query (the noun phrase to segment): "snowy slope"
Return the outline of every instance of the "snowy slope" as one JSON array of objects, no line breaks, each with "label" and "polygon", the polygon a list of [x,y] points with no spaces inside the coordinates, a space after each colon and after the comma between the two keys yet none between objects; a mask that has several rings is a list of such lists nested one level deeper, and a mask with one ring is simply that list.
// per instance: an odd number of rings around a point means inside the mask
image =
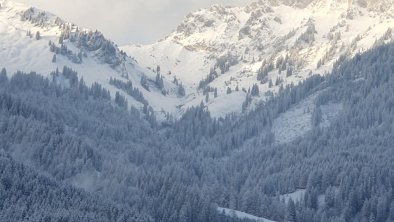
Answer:
[{"label": "snowy slope", "polygon": [[[312,119],[312,115],[316,108],[316,99],[322,91],[319,91],[310,96],[299,103],[292,107],[287,111],[283,113],[277,118],[274,120],[271,131],[275,134],[275,144],[282,144],[290,142],[304,135],[313,130]],[[320,106],[322,116],[321,123],[318,125],[321,127],[329,127],[331,123],[337,116],[343,108],[343,104],[330,103],[325,105]]]},{"label": "snowy slope", "polygon": [[[331,70],[334,62],[338,60],[341,56],[349,58],[378,44],[391,41],[393,37],[391,30],[394,25],[393,0],[375,1],[371,0],[361,1],[314,0],[300,1],[261,0],[244,7],[227,7],[215,5],[207,9],[202,9],[189,14],[173,33],[156,43],[149,45],[128,45],[121,48],[135,58],[144,67],[155,67],[160,64],[162,72],[169,78],[177,77],[187,88],[187,93],[194,96],[183,102],[185,106],[198,103],[205,99],[204,91],[210,91],[208,106],[215,116],[219,116],[229,112],[239,111],[233,107],[240,107],[244,101],[240,93],[247,94],[240,89],[247,90],[257,83],[260,90],[260,95],[254,99],[254,103],[259,100],[264,100],[268,91],[276,92],[281,84],[295,84],[313,74],[325,74]],[[217,71],[204,87],[199,87],[199,83],[209,75],[213,70]],[[228,86],[233,90],[238,86],[239,93],[227,95]],[[212,87],[218,90],[218,98],[213,99]],[[217,99],[225,95],[227,99]],[[273,86],[268,86],[272,80]]]},{"label": "snowy slope", "polygon": [[[143,104],[125,92],[109,84],[110,77],[115,78],[124,82],[131,81],[134,87],[139,90],[159,117],[164,117],[164,111],[176,115],[178,111],[177,107],[180,103],[177,93],[178,86],[164,78],[164,88],[168,95],[163,95],[162,91],[155,86],[154,81],[157,75],[153,71],[139,66],[135,61],[119,50],[116,44],[105,38],[100,32],[83,29],[73,24],[64,21],[51,13],[34,8],[30,8],[22,4],[7,0],[0,0],[0,67],[5,67],[10,75],[18,70],[26,72],[34,71],[46,76],[57,69],[62,70],[65,65],[78,72],[87,84],[97,82],[109,90],[113,97],[117,91],[127,98],[130,105],[143,109]],[[148,79],[149,91],[144,88],[140,83],[142,75]],[[37,41],[36,32],[40,33],[41,38]],[[56,50],[56,62],[52,62]],[[68,50],[61,49],[62,45]]]},{"label": "snowy slope", "polygon": [[235,217],[240,219],[244,219],[253,220],[259,222],[274,222],[274,221],[259,217],[253,216],[255,215],[248,214],[244,212],[233,210],[231,209],[218,207],[219,214],[220,213],[224,213],[224,215],[231,217]]},{"label": "snowy slope", "polygon": [[280,199],[284,201],[287,205],[291,198],[295,203],[300,202],[304,199],[306,191],[305,189],[299,189],[294,192],[286,194],[280,196]]},{"label": "snowy slope", "polygon": [[[315,73],[325,74],[330,71],[334,62],[341,56],[350,57],[375,45],[390,41],[392,37],[391,29],[394,25],[392,1],[366,1],[365,7],[355,3],[345,3],[341,1],[296,1],[297,4],[276,0],[261,1],[242,7],[225,7],[217,5],[189,14],[176,30],[164,39],[152,45],[130,45],[119,48],[116,44],[104,37],[100,32],[83,29],[73,24],[64,21],[53,14],[10,1],[0,0],[0,58],[0,67],[6,67],[10,75],[17,70],[28,72],[33,70],[47,76],[53,71],[67,66],[78,72],[89,85],[97,81],[114,95],[118,91],[128,99],[129,104],[143,110],[144,103],[109,83],[110,78],[115,78],[124,82],[132,81],[134,87],[140,91],[144,99],[161,120],[168,112],[176,117],[181,115],[187,108],[204,102],[215,118],[231,113],[240,113],[250,88],[256,83],[259,88],[259,94],[254,96],[246,109],[253,109],[255,104],[278,90],[280,86],[298,82]],[[164,85],[160,87],[155,83],[159,65]],[[56,62],[51,62],[56,50],[61,50],[62,45],[67,48],[66,53],[57,53]],[[180,94],[181,84],[185,89],[185,95]],[[34,37],[38,31],[42,37],[38,40]],[[145,88],[140,82],[142,78],[146,78]],[[26,35],[31,32],[31,37]]]}]

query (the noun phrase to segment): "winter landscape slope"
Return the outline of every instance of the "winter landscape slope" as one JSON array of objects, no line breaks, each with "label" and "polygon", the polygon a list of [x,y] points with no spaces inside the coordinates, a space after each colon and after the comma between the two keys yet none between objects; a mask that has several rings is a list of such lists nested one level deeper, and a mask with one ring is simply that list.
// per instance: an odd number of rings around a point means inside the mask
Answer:
[{"label": "winter landscape slope", "polygon": [[[278,91],[282,85],[296,84],[314,74],[326,74],[331,70],[334,62],[340,58],[351,57],[357,53],[392,39],[391,27],[394,27],[393,10],[391,1],[364,1],[352,2],[315,0],[291,2],[283,1],[259,1],[243,7],[227,7],[216,5],[189,14],[175,31],[162,40],[151,45],[131,45],[120,47],[103,36],[100,32],[83,29],[73,24],[66,22],[52,14],[35,8],[30,8],[12,1],[2,1],[0,12],[0,55],[3,59],[1,65],[5,67],[12,73],[17,70],[28,71],[34,70],[44,75],[48,75],[55,70],[67,66],[78,72],[88,84],[98,82],[108,89],[113,96],[117,92],[126,97],[129,104],[147,113],[155,113],[159,119],[163,119],[169,114],[179,118],[190,106],[198,106],[203,101],[214,117],[222,117],[230,113],[240,113],[246,110],[252,110],[259,101],[263,101]],[[118,80],[125,84],[131,82],[134,94],[123,87],[110,83],[111,78]],[[36,39],[36,32],[40,32],[40,40]],[[53,61],[55,53],[57,61]]]},{"label": "winter landscape slope", "polygon": [[62,184],[51,179],[38,174],[33,170],[26,167],[19,163],[17,163],[8,156],[1,152],[0,155],[0,175],[1,185],[0,194],[3,199],[0,216],[1,221],[15,222],[26,221],[60,221],[64,220],[71,221],[118,221],[122,220],[127,221],[139,221],[137,214],[114,203],[90,194],[67,185]]},{"label": "winter landscape slope", "polygon": [[[67,22],[48,12],[35,8],[31,8],[13,1],[0,1],[0,47],[1,67],[5,67],[11,74],[18,70],[28,72],[33,70],[47,77],[57,69],[62,70],[66,66],[78,72],[80,76],[89,84],[96,82],[104,86],[114,95],[118,92],[126,97],[130,104],[142,110],[145,104],[152,108],[158,117],[164,117],[162,110],[176,114],[176,107],[179,103],[178,94],[178,86],[164,79],[162,83],[166,91],[166,95],[156,86],[155,81],[156,74],[149,70],[141,67],[123,52],[119,50],[115,43],[105,38],[100,32],[84,29]],[[133,96],[109,83],[112,77],[125,83],[131,81],[133,85],[142,95],[143,99]],[[145,87],[140,84],[142,77],[148,80]]]},{"label": "winter landscape slope", "polygon": [[[201,21],[213,14],[230,15],[226,22],[208,21],[200,34],[194,34],[186,27],[159,43],[172,48],[162,52],[179,52],[182,57],[177,61],[185,70],[182,78],[173,70],[169,73],[168,63],[139,64],[99,33],[79,28],[43,11],[7,1],[1,1],[0,66],[8,68],[0,70],[0,200],[0,221],[115,221],[202,222],[281,221],[325,222],[394,221],[394,108],[394,43],[382,44],[391,41],[391,1],[349,1],[347,5],[338,1],[277,1],[273,0],[235,8],[214,7],[194,13],[189,19],[194,20],[199,12]],[[234,31],[236,37],[228,34],[229,46],[224,42],[215,24],[224,29],[234,16],[246,16],[259,7],[267,11],[255,15],[263,21],[265,16],[276,13],[281,18],[270,20],[279,24],[275,29],[273,25],[258,34],[260,21],[251,19],[250,29]],[[161,124],[149,118],[150,106],[157,114],[169,112],[181,117]],[[335,13],[346,23],[337,27],[342,33],[324,37],[321,30],[338,20]],[[202,62],[211,75],[203,81],[198,80],[206,75],[196,71],[188,73],[182,59],[186,59],[190,67],[199,69]],[[230,115],[225,118],[211,118],[206,106],[218,117],[232,111],[241,112],[241,101],[248,101],[243,105],[244,115]],[[281,43],[270,44],[293,25],[296,31]],[[187,46],[182,45],[197,38],[206,39],[213,42],[209,47],[201,42]],[[144,111],[145,115],[127,106],[117,91],[126,96],[128,103]],[[334,60],[338,60],[329,75],[308,75],[330,70]],[[295,25],[307,14],[302,30]],[[330,55],[317,53],[333,45]],[[245,76],[236,77],[238,70],[248,69]],[[256,44],[267,42],[260,53]],[[16,70],[35,71],[42,74],[15,72]],[[371,46],[377,47],[362,53],[355,53]],[[276,94],[266,93],[273,78],[271,90]],[[225,83],[228,76],[235,76],[233,81]],[[243,49],[240,58],[232,56]],[[179,34],[179,43],[171,42]],[[267,101],[261,104],[256,102],[266,97]],[[292,81],[300,84],[285,87]],[[370,29],[360,22],[372,24]],[[223,57],[219,50],[227,50]],[[235,90],[237,78],[239,91]],[[185,26],[194,24],[186,21]]]},{"label": "winter landscape slope", "polygon": [[296,84],[314,74],[325,74],[330,72],[335,61],[345,58],[349,58],[374,46],[389,41],[393,38],[392,31],[394,24],[393,1],[340,1],[332,0],[326,1],[318,0],[298,1],[260,0],[244,7],[227,7],[216,5],[190,13],[174,32],[158,42],[150,45],[128,45],[121,48],[138,61],[140,65],[153,68],[159,65],[164,76],[169,79],[176,78],[186,86],[187,98],[184,102],[185,106],[198,104],[203,100],[207,99],[207,105],[214,116],[222,116],[227,113],[234,112],[241,112],[241,108],[249,91],[254,84],[258,84],[259,93],[252,93],[254,98],[244,103],[244,109],[248,104],[250,110],[257,101],[265,100],[272,93],[276,93],[281,85]]}]

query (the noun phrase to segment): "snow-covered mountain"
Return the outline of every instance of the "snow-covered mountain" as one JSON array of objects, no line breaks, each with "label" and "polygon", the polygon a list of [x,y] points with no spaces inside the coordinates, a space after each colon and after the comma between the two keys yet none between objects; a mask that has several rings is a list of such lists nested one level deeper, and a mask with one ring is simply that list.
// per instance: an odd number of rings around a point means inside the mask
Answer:
[{"label": "snow-covered mountain", "polygon": [[176,117],[181,115],[188,107],[200,105],[202,101],[215,117],[234,112],[238,113],[252,109],[256,103],[265,99],[279,90],[280,86],[299,82],[314,74],[324,74],[330,71],[335,61],[341,58],[350,57],[373,46],[392,39],[391,29],[394,25],[392,1],[321,1],[317,0],[311,1],[268,0],[256,2],[243,7],[226,7],[215,5],[207,9],[202,9],[188,15],[175,31],[159,42],[149,45],[131,45],[120,47],[103,36],[100,32],[84,29],[65,21],[50,13],[10,1],[0,0],[0,67],[5,67],[10,75],[18,70],[28,72],[35,71],[47,76],[56,69],[62,70],[65,65],[76,71],[89,84],[97,82],[109,90],[113,96],[118,92],[127,98],[129,104],[147,113],[154,112],[158,118],[164,118],[168,112]]},{"label": "snow-covered mountain", "polygon": [[196,11],[188,15],[173,33],[156,43],[149,45],[128,45],[120,48],[137,60],[141,66],[154,68],[160,66],[164,79],[180,81],[186,88],[186,94],[179,109],[205,102],[214,116],[219,116],[232,112],[241,112],[242,108],[249,109],[257,102],[278,91],[281,85],[296,84],[313,74],[325,74],[331,71],[333,64],[339,59],[349,58],[374,46],[393,40],[392,30],[394,23],[393,0],[360,0],[356,1],[322,0],[261,0],[243,7],[226,7],[218,5]]},{"label": "snow-covered mountain", "polygon": [[35,71],[47,77],[58,68],[61,72],[65,65],[78,73],[88,85],[97,82],[110,91],[113,96],[118,92],[127,98],[129,104],[143,111],[145,105],[145,112],[154,111],[159,118],[164,117],[167,112],[176,113],[179,102],[178,93],[180,87],[165,79],[156,79],[157,74],[148,69],[140,67],[136,62],[119,49],[115,43],[107,39],[98,31],[83,29],[52,14],[36,8],[28,7],[22,4],[7,0],[0,0],[0,68],[5,67],[10,75],[18,70],[26,72]]}]

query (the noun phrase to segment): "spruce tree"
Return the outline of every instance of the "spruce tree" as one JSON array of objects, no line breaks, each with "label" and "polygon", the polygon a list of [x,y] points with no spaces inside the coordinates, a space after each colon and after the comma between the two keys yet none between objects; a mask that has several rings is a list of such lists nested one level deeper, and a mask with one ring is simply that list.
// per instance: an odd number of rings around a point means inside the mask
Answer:
[{"label": "spruce tree", "polygon": [[297,222],[296,213],[295,203],[294,202],[292,198],[290,198],[290,200],[288,202],[285,218],[285,222]]},{"label": "spruce tree", "polygon": [[41,39],[41,35],[39,31],[37,31],[35,36],[36,40],[40,40]]}]

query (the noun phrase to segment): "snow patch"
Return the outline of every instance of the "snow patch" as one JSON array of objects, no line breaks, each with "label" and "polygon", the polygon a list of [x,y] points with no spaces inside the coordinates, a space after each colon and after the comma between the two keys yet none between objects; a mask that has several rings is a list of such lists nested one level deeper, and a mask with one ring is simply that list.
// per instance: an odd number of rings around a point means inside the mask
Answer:
[{"label": "snow patch", "polygon": [[211,114],[211,116],[216,118],[225,116],[225,115],[233,113],[241,113],[242,109],[242,103],[244,102],[246,95],[246,93],[242,92],[233,92],[233,93],[226,95],[224,95],[214,99],[208,103],[208,108]]},{"label": "snow patch", "polygon": [[305,196],[306,190],[304,189],[299,189],[294,192],[286,194],[280,196],[280,199],[284,201],[287,204],[290,200],[291,198],[295,203],[302,201]]},{"label": "snow patch", "polygon": [[275,222],[271,220],[270,220],[260,217],[255,216],[247,213],[230,209],[226,208],[218,207],[217,209],[219,213],[224,213],[224,215],[235,218],[253,220],[259,222]]},{"label": "snow patch", "polygon": [[96,171],[85,171],[87,172],[83,172],[75,176],[74,178],[70,179],[70,183],[74,186],[85,190],[89,192],[93,192],[93,191],[97,190],[97,184],[99,184],[98,181],[101,181],[101,173]]},{"label": "snow patch", "polygon": [[318,94],[315,94],[307,98],[288,110],[288,111],[282,114],[277,118],[273,121],[272,131],[275,135],[275,139],[277,144],[282,144],[290,142],[304,135],[312,129],[312,124],[311,120],[313,111],[315,106],[314,102]]},{"label": "snow patch", "polygon": [[[300,137],[303,136],[312,130],[312,117],[315,107],[316,109],[315,101],[318,96],[321,92],[316,92],[316,93],[303,100],[299,103],[292,107],[273,121],[272,131],[275,135],[275,144],[282,144],[286,143],[291,142]],[[329,127],[331,123],[343,108],[343,105],[339,103],[333,103],[329,102],[331,103],[319,106],[322,112],[322,119],[320,125],[321,128]]]}]

